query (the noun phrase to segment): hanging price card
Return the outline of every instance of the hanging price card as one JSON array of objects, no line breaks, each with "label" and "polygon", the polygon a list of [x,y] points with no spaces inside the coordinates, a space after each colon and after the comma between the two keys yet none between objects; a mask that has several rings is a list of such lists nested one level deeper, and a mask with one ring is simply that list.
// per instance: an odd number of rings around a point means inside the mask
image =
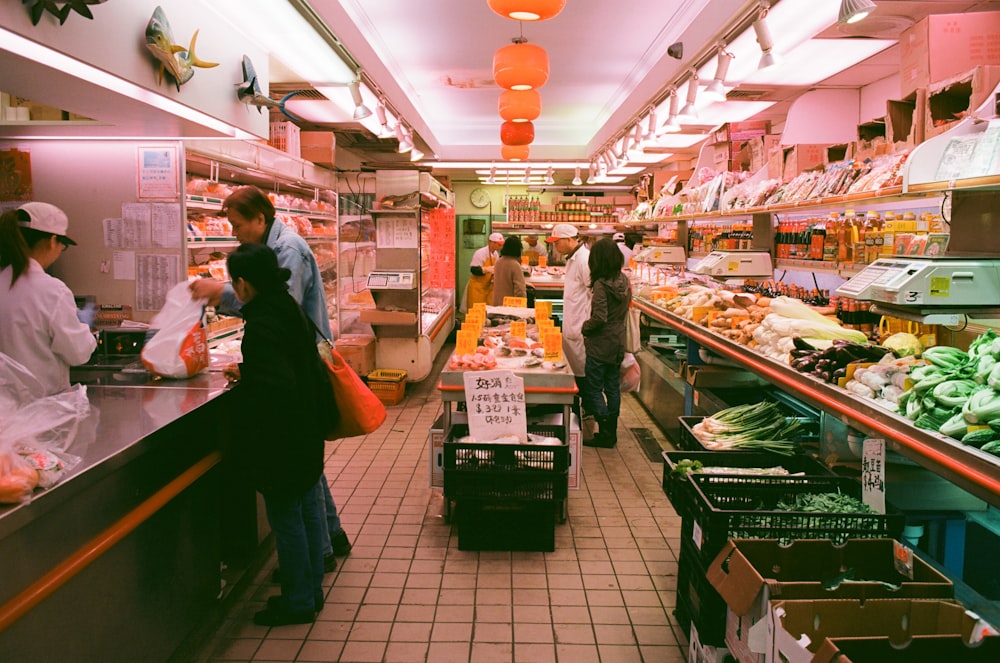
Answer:
[{"label": "hanging price card", "polygon": [[536,321],[540,322],[543,319],[547,320],[551,319],[552,309],[552,301],[547,300],[543,301],[536,301],[534,308]]},{"label": "hanging price card", "polygon": [[466,321],[462,323],[461,330],[466,332],[475,333],[478,339],[481,326],[473,322]]},{"label": "hanging price card", "polygon": [[537,319],[537,325],[539,332],[539,337],[540,337],[549,330],[553,330],[556,329],[554,321],[550,318],[546,318],[544,319]]},{"label": "hanging price card", "polygon": [[511,337],[524,339],[526,336],[526,321],[522,320],[515,320],[510,323],[510,333]]},{"label": "hanging price card", "polygon": [[486,314],[486,304],[483,302],[478,302],[473,305],[471,312],[477,312],[477,311],[482,313],[484,318]]},{"label": "hanging price card", "polygon": [[503,297],[503,306],[508,307],[518,307],[523,308],[527,307],[527,298],[523,297]]},{"label": "hanging price card", "polygon": [[463,330],[456,332],[456,354],[462,355],[475,353],[478,339],[478,333]]},{"label": "hanging price card", "polygon": [[562,361],[562,336],[560,331],[555,330],[545,332],[542,340],[544,351],[544,359],[547,361],[557,362]]},{"label": "hanging price card", "polygon": [[542,256],[540,255],[538,259],[538,266],[541,267],[545,267],[547,264],[547,256]]},{"label": "hanging price card", "polygon": [[862,498],[864,503],[880,514],[885,514],[885,440],[869,438],[864,440],[862,458]]},{"label": "hanging price card", "polygon": [[469,371],[463,375],[470,436],[473,440],[484,442],[512,435],[521,443],[527,442],[527,431],[525,409],[524,381],[509,370],[495,370],[493,371]]},{"label": "hanging price card", "polygon": [[481,329],[485,321],[485,316],[477,311],[471,311],[465,315],[464,324],[476,325],[476,326]]}]

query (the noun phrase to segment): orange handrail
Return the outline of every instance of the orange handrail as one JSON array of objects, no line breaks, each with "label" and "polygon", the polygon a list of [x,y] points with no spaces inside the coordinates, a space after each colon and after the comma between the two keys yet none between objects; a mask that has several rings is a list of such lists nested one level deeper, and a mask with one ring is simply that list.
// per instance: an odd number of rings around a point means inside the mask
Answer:
[{"label": "orange handrail", "polygon": [[432,342],[441,330],[447,321],[451,319],[454,315],[454,310],[449,310],[447,315],[441,317],[441,318],[434,327],[428,335],[428,337]]},{"label": "orange handrail", "polygon": [[0,608],[0,632],[4,631],[83,570],[113,546],[134,530],[222,460],[221,452],[213,451],[179,475],[115,523],[92,539]]}]

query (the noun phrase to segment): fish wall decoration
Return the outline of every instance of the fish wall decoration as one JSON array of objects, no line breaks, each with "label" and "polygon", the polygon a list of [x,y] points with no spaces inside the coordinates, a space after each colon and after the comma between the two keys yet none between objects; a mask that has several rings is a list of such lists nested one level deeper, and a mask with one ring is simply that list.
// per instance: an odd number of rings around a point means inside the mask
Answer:
[{"label": "fish wall decoration", "polygon": [[199,31],[195,30],[190,42],[190,46],[186,48],[175,43],[170,26],[166,16],[161,7],[157,6],[145,29],[145,37],[147,49],[153,54],[159,64],[157,83],[162,84],[164,71],[168,72],[174,80],[177,90],[194,75],[193,67],[207,68],[216,67],[218,63],[202,61],[195,55],[195,46]]},{"label": "fish wall decoration", "polygon": [[252,62],[248,56],[244,55],[242,59],[243,82],[237,85],[237,98],[243,103],[257,108],[258,112],[262,112],[262,108],[276,109],[293,121],[301,121],[285,109],[286,102],[292,97],[302,93],[307,90],[298,90],[290,92],[277,101],[263,93]]},{"label": "fish wall decoration", "polygon": [[58,18],[60,26],[64,24],[71,12],[75,12],[88,19],[94,19],[88,5],[102,4],[108,0],[23,0],[23,4],[29,5],[29,13],[33,25],[37,25],[45,12],[49,13]]}]

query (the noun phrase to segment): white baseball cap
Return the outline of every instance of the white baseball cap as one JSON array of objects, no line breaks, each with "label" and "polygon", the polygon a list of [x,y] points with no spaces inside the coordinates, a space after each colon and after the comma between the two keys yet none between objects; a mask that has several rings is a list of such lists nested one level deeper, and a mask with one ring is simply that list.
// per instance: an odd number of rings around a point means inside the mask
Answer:
[{"label": "white baseball cap", "polygon": [[16,209],[25,213],[29,219],[19,221],[19,226],[30,228],[38,231],[45,232],[58,236],[64,243],[76,246],[76,242],[67,236],[68,226],[68,217],[59,207],[43,202],[28,202]]},{"label": "white baseball cap", "polygon": [[614,232],[612,239],[615,241],[624,241],[625,239],[624,233],[619,232],[615,233]]},{"label": "white baseball cap", "polygon": [[501,243],[505,241],[504,237],[499,233],[493,232],[495,233],[490,234],[488,238],[488,242],[499,242]]},{"label": "white baseball cap", "polygon": [[576,227],[570,224],[562,223],[555,225],[552,229],[550,236],[545,240],[551,243],[563,238],[573,238],[578,236],[578,231]]}]

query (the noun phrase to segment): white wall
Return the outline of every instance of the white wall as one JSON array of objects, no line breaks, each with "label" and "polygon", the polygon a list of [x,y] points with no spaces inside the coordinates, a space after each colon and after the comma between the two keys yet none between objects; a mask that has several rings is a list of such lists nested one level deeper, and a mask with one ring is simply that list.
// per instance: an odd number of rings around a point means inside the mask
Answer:
[{"label": "white wall", "polygon": [[859,89],[814,90],[806,93],[793,102],[788,112],[781,138],[781,145],[810,144],[840,144],[849,142],[857,139],[857,127],[859,123],[860,93]]},{"label": "white wall", "polygon": [[889,99],[895,99],[899,98],[900,80],[900,75],[897,74],[864,86],[860,91],[860,123],[869,122],[877,118],[885,118],[887,110],[886,103]]}]

